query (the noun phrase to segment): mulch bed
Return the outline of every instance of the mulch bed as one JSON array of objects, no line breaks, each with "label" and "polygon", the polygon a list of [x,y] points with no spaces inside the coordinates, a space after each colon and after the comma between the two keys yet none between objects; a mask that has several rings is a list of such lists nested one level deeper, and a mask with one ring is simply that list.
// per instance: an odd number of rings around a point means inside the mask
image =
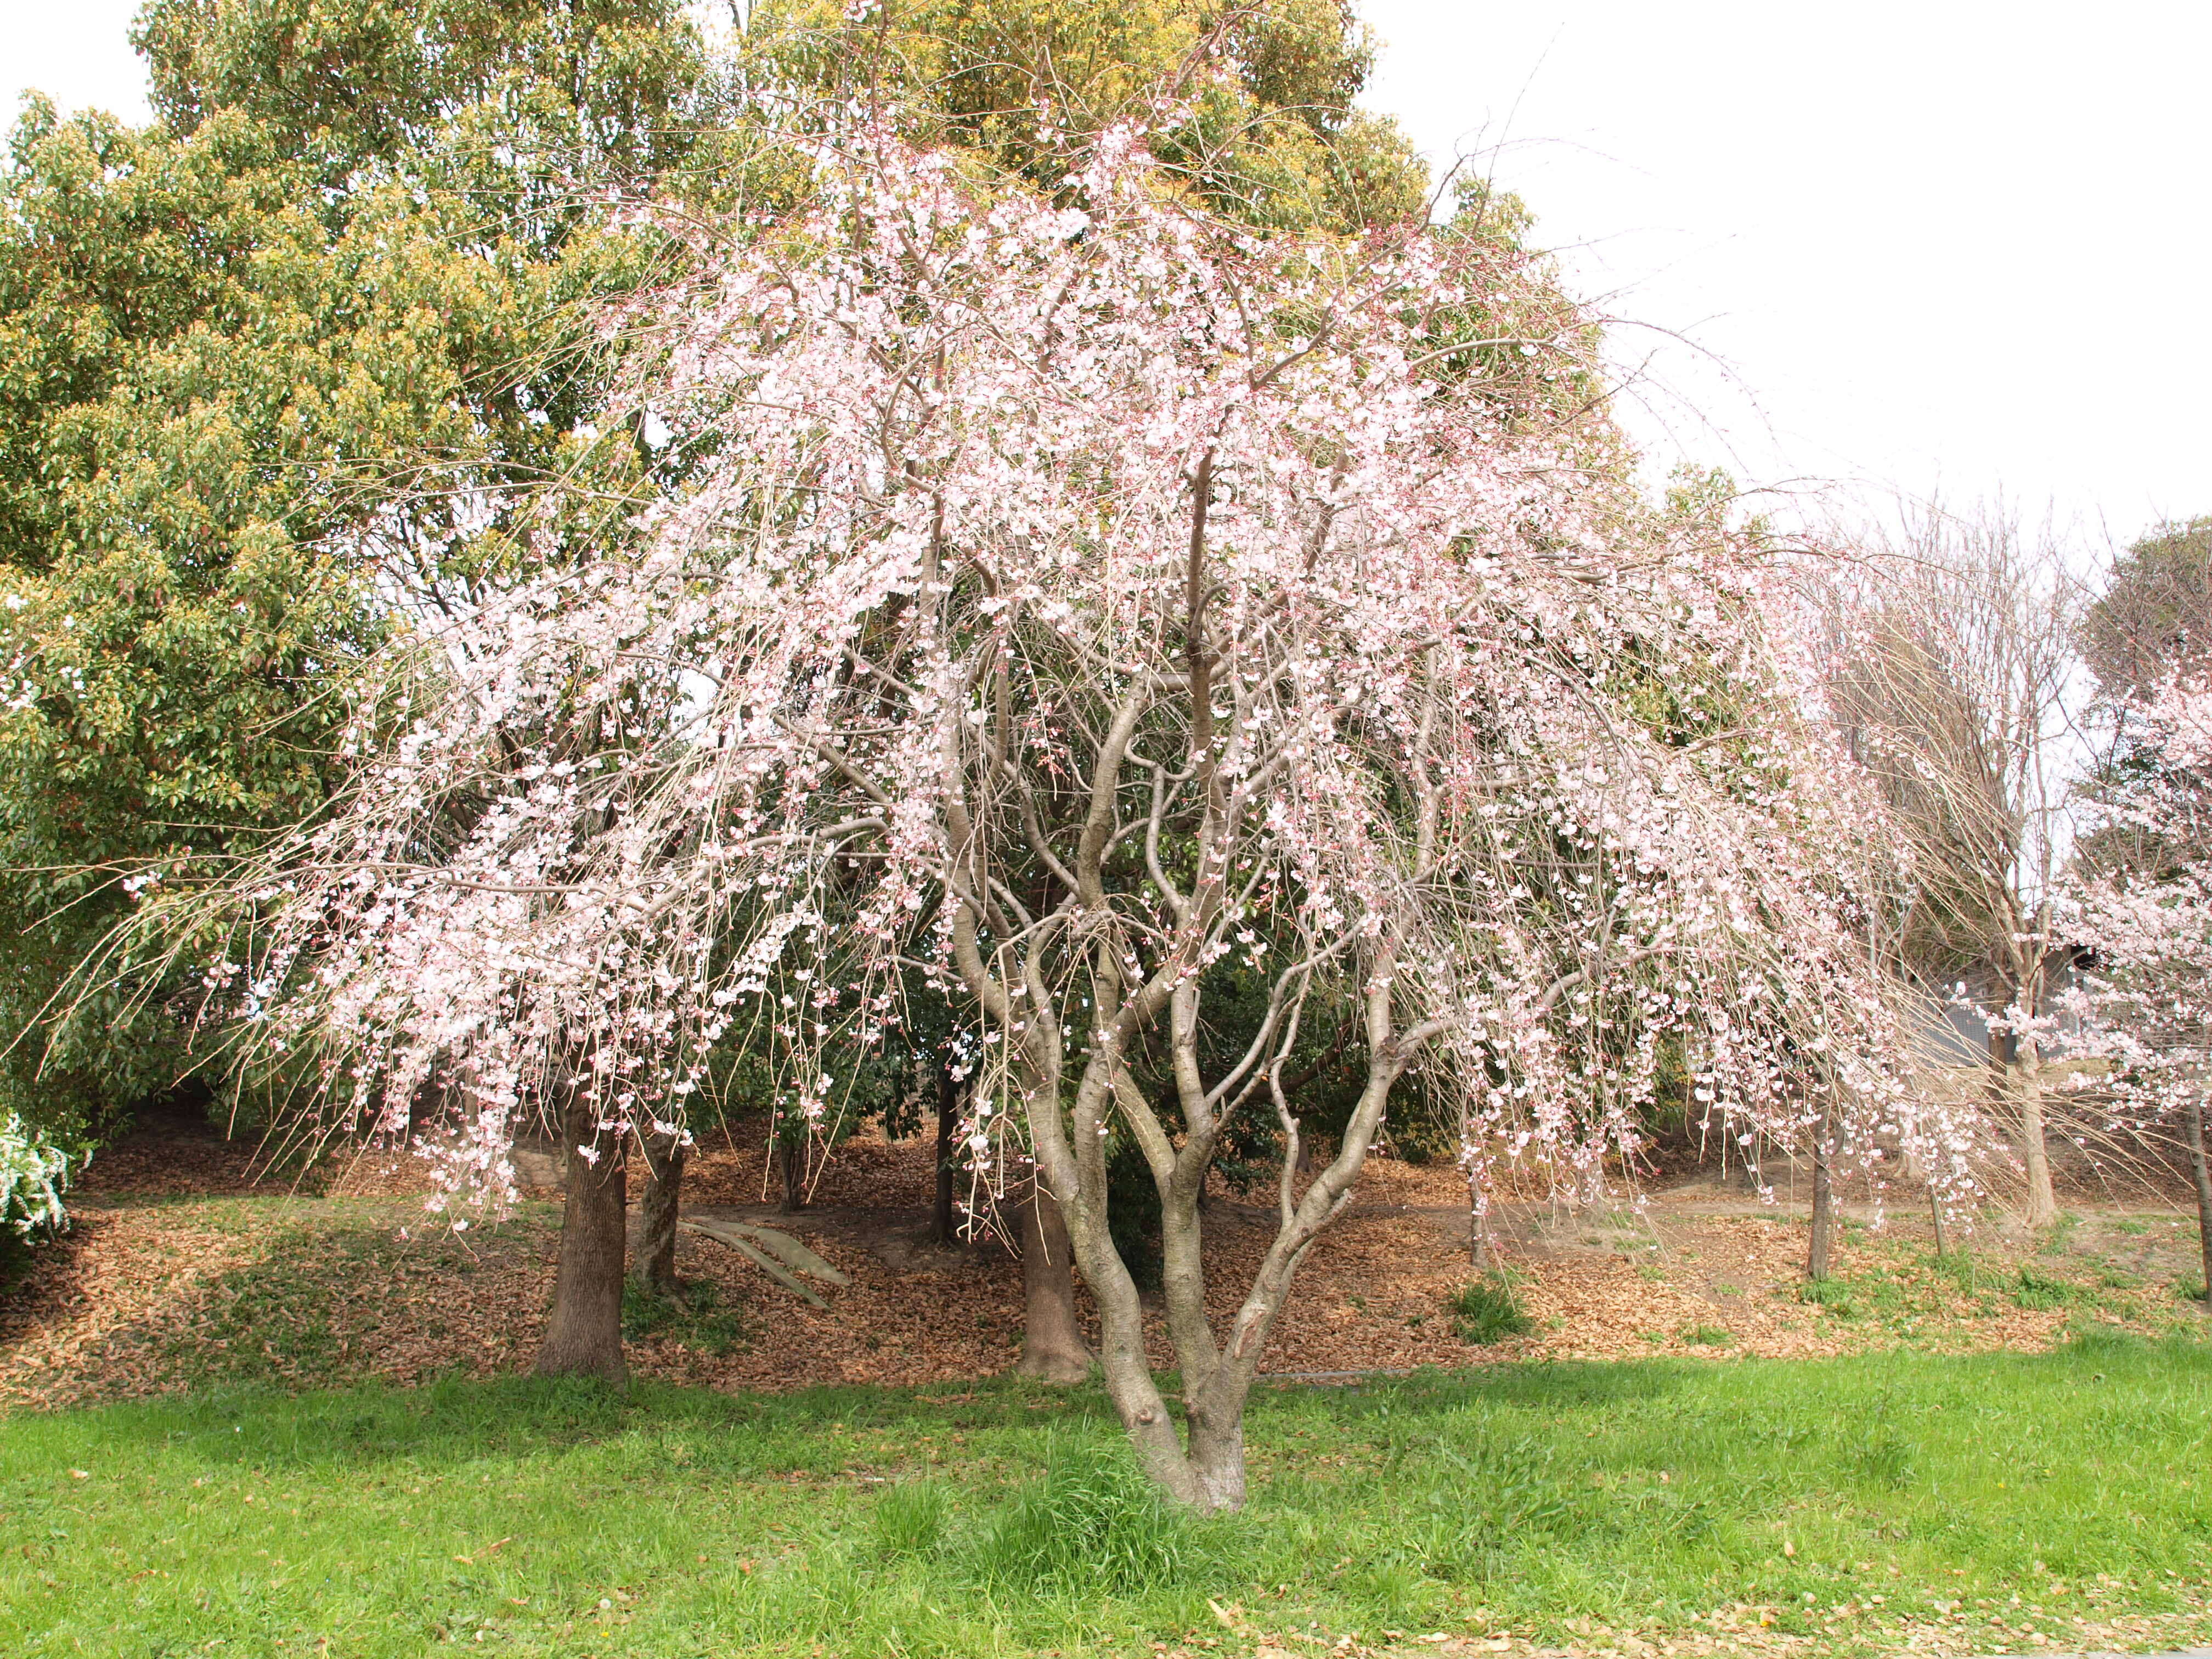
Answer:
[{"label": "mulch bed", "polygon": [[[0,1293],[0,1405],[20,1407],[157,1394],[230,1378],[289,1385],[510,1372],[527,1364],[550,1295],[557,1212],[537,1204],[505,1225],[454,1235],[422,1212],[420,1170],[392,1155],[348,1157],[306,1180],[268,1167],[253,1146],[207,1133],[144,1135],[101,1154],[82,1183],[73,1233],[42,1254],[29,1279]],[[1357,1204],[1313,1249],[1262,1360],[1264,1371],[1304,1376],[1540,1358],[1601,1359],[1654,1355],[1812,1357],[1856,1352],[1901,1340],[1895,1321],[1846,1317],[1798,1301],[1805,1224],[1797,1212],[1705,1181],[1656,1192],[1644,1211],[1559,1212],[1536,1201],[1502,1205],[1498,1235],[1535,1328],[1528,1336],[1480,1348],[1460,1340],[1444,1303],[1470,1273],[1465,1188],[1452,1170],[1383,1159],[1370,1166]],[[715,1285],[722,1306],[738,1308],[750,1340],[720,1355],[672,1336],[634,1338],[629,1359],[639,1374],[725,1389],[781,1389],[824,1383],[944,1385],[1000,1372],[1018,1357],[1022,1313],[1019,1264],[996,1243],[940,1248],[929,1239],[930,1146],[858,1137],[811,1171],[810,1205],[783,1215],[761,1148],[724,1139],[702,1146],[686,1177],[686,1203],[791,1230],[853,1279],[821,1310],[798,1303],[725,1248],[687,1233],[679,1238],[678,1274]],[[1960,1349],[2049,1346],[2075,1315],[1948,1289],[1922,1284],[1910,1340]],[[1215,1197],[1206,1215],[1212,1310],[1224,1329],[1273,1232],[1271,1194]],[[1847,1280],[1924,1257],[1924,1222],[1895,1219],[1843,1243],[1835,1271]],[[2140,1304],[2095,1316],[2151,1328],[2179,1306],[2152,1285]]]}]

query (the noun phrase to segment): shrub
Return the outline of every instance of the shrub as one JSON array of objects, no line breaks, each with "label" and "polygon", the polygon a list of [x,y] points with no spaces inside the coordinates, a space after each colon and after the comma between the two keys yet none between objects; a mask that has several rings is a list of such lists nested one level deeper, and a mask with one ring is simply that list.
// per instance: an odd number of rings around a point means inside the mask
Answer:
[{"label": "shrub", "polygon": [[11,1112],[0,1123],[0,1231],[16,1243],[29,1243],[52,1237],[67,1227],[67,1216],[63,1197],[70,1176],[72,1158]]},{"label": "shrub", "polygon": [[1161,1286],[1164,1265],[1161,1202],[1158,1188],[1142,1151],[1132,1137],[1117,1139],[1109,1151],[1108,1174],[1108,1225],[1117,1252],[1141,1290],[1156,1292]]},{"label": "shrub", "polygon": [[1519,1302],[1515,1279],[1510,1273],[1497,1271],[1466,1281],[1447,1299],[1455,1333],[1467,1343],[1486,1346],[1530,1332],[1534,1323]]}]

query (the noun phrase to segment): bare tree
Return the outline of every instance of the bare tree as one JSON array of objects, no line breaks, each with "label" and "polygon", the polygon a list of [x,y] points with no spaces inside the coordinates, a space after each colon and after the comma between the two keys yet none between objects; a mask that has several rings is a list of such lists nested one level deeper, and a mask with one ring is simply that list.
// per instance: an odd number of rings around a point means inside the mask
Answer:
[{"label": "bare tree", "polygon": [[2048,1224],[2057,1212],[2046,1144],[2044,1009],[2054,948],[2051,924],[2053,877],[2065,854],[2075,668],[2074,587],[2050,527],[2031,530],[2002,503],[1960,516],[1935,507],[1909,512],[1831,592],[1828,705],[1853,755],[1876,781],[1907,841],[1911,875],[1893,898],[1886,935],[1895,968],[1946,998],[1971,997],[1986,1019],[1993,1090],[2018,1136],[2029,1225]]}]

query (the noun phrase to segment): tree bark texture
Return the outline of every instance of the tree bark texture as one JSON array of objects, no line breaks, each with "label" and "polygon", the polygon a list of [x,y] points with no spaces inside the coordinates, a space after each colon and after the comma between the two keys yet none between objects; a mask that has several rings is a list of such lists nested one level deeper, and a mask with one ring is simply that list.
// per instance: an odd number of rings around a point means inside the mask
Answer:
[{"label": "tree bark texture", "polygon": [[780,1133],[774,1144],[774,1157],[781,1188],[780,1206],[784,1212],[793,1212],[805,1207],[804,1179],[800,1148]]},{"label": "tree bark texture", "polygon": [[674,1264],[682,1178],[689,1153],[676,1136],[653,1137],[644,1148],[648,1174],[641,1202],[641,1231],[635,1275],[641,1284],[662,1295],[673,1295],[678,1288]]},{"label": "tree bark texture", "polygon": [[[564,1115],[568,1176],[553,1308],[535,1368],[541,1376],[596,1376],[619,1386],[628,1380],[620,1332],[626,1239],[626,1145],[619,1133],[599,1130],[596,1105],[579,1097],[571,1101]],[[595,1148],[596,1160],[587,1160],[578,1148]]]},{"label": "tree bark texture", "polygon": [[1042,1182],[1035,1181],[1018,1202],[1024,1297],[1024,1325],[1022,1356],[1017,1368],[1021,1373],[1066,1386],[1079,1382],[1088,1376],[1094,1358],[1082,1334],[1076,1310],[1072,1245],[1061,1210]]},{"label": "tree bark texture", "polygon": [[939,1064],[935,1132],[935,1182],[933,1212],[934,1237],[940,1245],[951,1245],[956,1238],[955,1205],[954,1138],[959,1113],[960,1089],[948,1064]]},{"label": "tree bark texture", "polygon": [[2010,1070],[2019,1109],[2023,1158],[2026,1169],[2026,1224],[2033,1230],[2055,1224],[2058,1215],[2048,1152],[2039,1060],[2033,1042],[2023,1042]]},{"label": "tree bark texture", "polygon": [[2203,1126],[2203,1109],[2202,1096],[2191,1097],[2186,1114],[2186,1125],[2199,1217],[2201,1259],[2206,1288],[2206,1307],[2212,1311],[2212,1169],[2209,1169]]},{"label": "tree bark texture", "polygon": [[1812,1213],[1807,1277],[1812,1282],[1824,1282],[1830,1275],[1833,1218],[1832,1182],[1832,1127],[1829,1115],[1824,1114],[1815,1130],[1813,1146],[1813,1178]]}]

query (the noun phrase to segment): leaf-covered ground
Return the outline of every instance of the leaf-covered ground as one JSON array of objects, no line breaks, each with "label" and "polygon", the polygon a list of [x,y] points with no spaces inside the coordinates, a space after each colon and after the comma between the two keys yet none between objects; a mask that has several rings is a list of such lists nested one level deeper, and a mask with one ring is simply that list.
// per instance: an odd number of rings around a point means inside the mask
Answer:
[{"label": "leaf-covered ground", "polygon": [[[1492,1346],[1464,1341],[1446,1301],[1469,1276],[1464,1192],[1450,1170],[1385,1160],[1371,1166],[1357,1206],[1315,1249],[1264,1362],[1269,1372],[1297,1376],[1544,1358],[1814,1357],[1887,1349],[2042,1349],[2076,1329],[2196,1330],[2204,1315],[2176,1292],[2196,1270],[2194,1227],[2174,1210],[2080,1206],[2059,1228],[2031,1238],[1993,1215],[1940,1261],[1923,1217],[1862,1212],[1845,1228],[1833,1284],[1807,1299],[1804,1207],[1706,1179],[1661,1188],[1645,1208],[1556,1212],[1540,1203],[1504,1206],[1501,1243],[1531,1328]],[[497,1228],[453,1234],[423,1214],[416,1173],[373,1158],[319,1169],[308,1179],[259,1170],[252,1145],[172,1129],[124,1144],[95,1160],[79,1199],[76,1231],[0,1295],[0,1405],[44,1405],[146,1395],[234,1382],[303,1386],[505,1374],[526,1364],[550,1294],[557,1208],[541,1198]],[[643,1376],[720,1388],[784,1389],[829,1383],[957,1384],[1004,1370],[1016,1355],[1021,1310],[1018,1264],[991,1246],[940,1249],[928,1239],[929,1156],[923,1143],[857,1139],[817,1172],[809,1208],[787,1218],[775,1210],[758,1152],[727,1144],[702,1152],[686,1193],[693,1205],[791,1228],[853,1279],[823,1311],[800,1305],[719,1245],[685,1235],[678,1271],[706,1288],[692,1310],[636,1309],[630,1358]],[[1224,1194],[1208,1212],[1209,1253],[1224,1312],[1268,1237],[1268,1212]]]}]

